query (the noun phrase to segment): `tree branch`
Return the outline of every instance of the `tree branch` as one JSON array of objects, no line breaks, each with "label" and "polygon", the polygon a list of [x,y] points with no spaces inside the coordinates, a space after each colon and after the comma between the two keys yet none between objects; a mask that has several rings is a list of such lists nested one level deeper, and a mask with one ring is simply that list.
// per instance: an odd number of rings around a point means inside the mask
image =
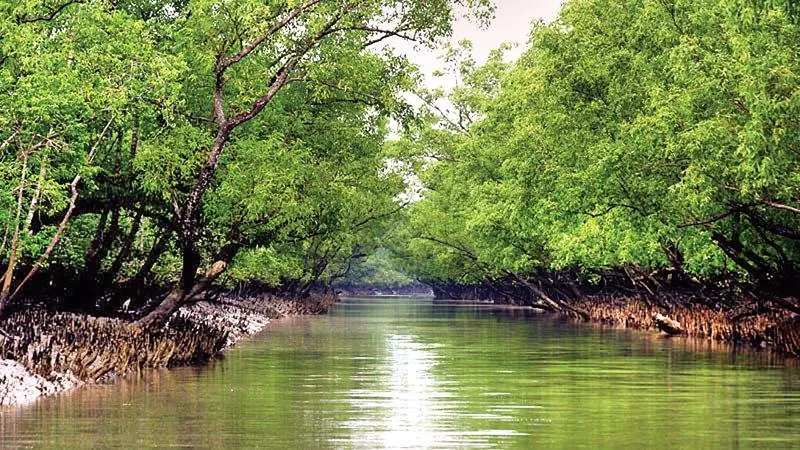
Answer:
[{"label": "tree branch", "polygon": [[677,228],[686,228],[696,226],[701,226],[711,224],[717,222],[730,216],[735,214],[744,212],[749,208],[753,206],[752,204],[747,204],[745,205],[740,205],[730,209],[723,213],[708,219],[689,222],[677,225]]},{"label": "tree branch", "polygon": [[253,42],[245,47],[236,54],[228,58],[221,57],[218,64],[217,71],[221,74],[230,66],[237,63],[255,50],[265,42],[273,35],[285,27],[299,15],[323,0],[311,0],[294,9],[285,17],[274,24],[257,39]]},{"label": "tree branch", "polygon": [[800,209],[787,205],[768,200],[759,200],[758,203],[775,208],[784,210],[789,211],[796,214],[800,214]]},{"label": "tree branch", "polygon": [[81,4],[85,3],[85,0],[71,0],[54,8],[47,8],[50,12],[43,15],[31,17],[17,17],[16,20],[17,24],[29,23],[33,23],[43,21],[48,21],[52,20],[65,9],[71,5],[76,4]]},{"label": "tree branch", "polygon": [[[33,266],[25,277],[16,288],[12,294],[8,297],[8,301],[12,300],[39,270],[40,268],[48,258],[60,240],[74,211],[76,202],[79,194],[77,189],[82,177],[79,172],[75,177],[70,185],[71,195],[69,206],[67,212],[60,223],[55,234],[51,240],[48,246]],[[86,165],[91,165],[98,149],[102,143],[107,132],[116,118],[112,116],[99,136],[91,149],[87,158]]]},{"label": "tree branch", "polygon": [[[288,81],[291,73],[297,65],[310,49],[324,37],[330,34],[338,22],[346,11],[345,9],[334,16],[315,36],[310,39],[303,45],[294,51],[294,55],[276,74],[275,78],[267,92],[256,100],[248,111],[236,115],[229,121],[224,124],[231,130],[241,124],[250,120],[260,113]],[[322,0],[316,0],[314,3],[310,2],[307,5],[315,3]]]}]

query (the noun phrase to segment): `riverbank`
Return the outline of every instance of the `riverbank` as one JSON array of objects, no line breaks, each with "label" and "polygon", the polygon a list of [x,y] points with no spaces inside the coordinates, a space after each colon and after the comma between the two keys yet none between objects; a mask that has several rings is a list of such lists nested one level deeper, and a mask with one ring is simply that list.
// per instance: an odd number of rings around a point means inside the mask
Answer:
[{"label": "riverbank", "polygon": [[299,300],[264,297],[238,298],[221,296],[214,302],[202,301],[178,310],[163,329],[155,332],[145,332],[126,320],[105,318],[33,308],[13,313],[0,324],[0,369],[0,406],[18,406],[33,403],[40,397],[65,391],[87,383],[108,383],[119,377],[154,368],[204,364],[241,340],[264,329],[271,320],[298,315],[325,314],[336,300],[332,297],[315,297]]},{"label": "riverbank", "polygon": [[[588,314],[591,321],[622,328],[681,335],[694,338],[708,339],[738,345],[746,345],[758,348],[770,348],[781,354],[800,358],[800,316],[765,302],[749,302],[734,308],[721,306],[713,308],[679,295],[662,295],[656,303],[643,296],[606,295],[591,296],[571,302],[572,306]],[[669,327],[664,325],[663,317],[678,324],[676,329],[664,329]]]},{"label": "riverbank", "polygon": [[[608,291],[583,294],[577,286],[564,285],[556,289],[546,287],[541,290],[566,305],[563,314],[571,318],[621,328],[677,335],[757,348],[769,348],[783,355],[800,358],[800,314],[795,313],[797,300],[791,299],[777,299],[773,301],[748,297],[730,301],[730,294],[693,291],[667,291],[651,294]],[[437,301],[456,301],[483,304],[488,301],[498,304],[529,305],[536,307],[536,295],[531,293],[526,286],[511,284],[507,286],[455,285],[433,286]]]}]

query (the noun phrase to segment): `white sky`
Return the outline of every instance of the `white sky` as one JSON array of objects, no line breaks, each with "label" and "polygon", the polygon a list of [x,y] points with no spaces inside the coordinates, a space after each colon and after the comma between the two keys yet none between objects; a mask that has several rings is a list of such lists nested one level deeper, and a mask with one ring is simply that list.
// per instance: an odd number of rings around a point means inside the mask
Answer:
[{"label": "white sky", "polygon": [[[472,55],[478,64],[484,63],[491,50],[498,48],[502,43],[518,44],[506,54],[511,59],[516,59],[523,51],[527,42],[532,23],[539,20],[549,22],[555,19],[562,5],[562,0],[495,0],[496,9],[494,18],[489,27],[482,29],[475,22],[462,18],[455,23],[451,43],[455,45],[464,38],[470,40],[473,45]],[[443,51],[412,47],[407,42],[393,39],[389,45],[408,56],[410,60],[419,66],[425,78],[424,84],[430,88],[437,87],[451,88],[455,83],[453,79],[431,77],[433,72],[443,68],[443,63],[440,59]],[[405,177],[408,190],[397,198],[399,202],[415,201],[421,198],[422,184],[413,172],[408,172]],[[391,170],[409,170],[401,163],[388,161],[386,166]],[[395,130],[390,133],[390,139],[399,137]],[[418,102],[410,95],[408,99],[413,105]],[[447,106],[443,105],[446,111]]]},{"label": "white sky", "polygon": [[474,23],[464,19],[457,21],[454,25],[454,43],[465,38],[471,40],[474,45],[474,55],[479,62],[484,61],[490,51],[504,42],[519,43],[520,47],[516,55],[520,53],[527,41],[532,21],[541,19],[548,22],[554,20],[561,8],[562,0],[495,0],[496,10],[495,18],[488,29],[482,30]]},{"label": "white sky", "polygon": [[[557,15],[563,0],[495,0],[496,7],[495,18],[487,29],[480,29],[477,23],[463,18],[458,20],[454,25],[454,32],[451,41],[454,45],[465,38],[473,42],[473,55],[477,62],[481,63],[485,61],[490,51],[497,48],[504,42],[517,43],[517,47],[508,53],[509,57],[515,59],[520,55],[527,42],[532,22],[536,20],[552,21]],[[401,43],[395,42],[395,46],[409,56],[414,63],[418,64],[430,83],[430,75],[436,70],[442,68],[441,51],[433,51],[426,49],[413,49],[409,47],[404,48]]]}]

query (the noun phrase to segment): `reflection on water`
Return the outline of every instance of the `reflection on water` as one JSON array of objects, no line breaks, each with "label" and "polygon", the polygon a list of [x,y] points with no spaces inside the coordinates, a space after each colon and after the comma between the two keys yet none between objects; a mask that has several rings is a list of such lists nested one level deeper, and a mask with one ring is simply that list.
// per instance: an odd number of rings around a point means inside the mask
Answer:
[{"label": "reflection on water", "polygon": [[331,442],[363,445],[408,447],[419,446],[429,446],[445,441],[442,430],[437,429],[439,421],[451,407],[448,402],[450,395],[442,390],[431,371],[438,357],[432,350],[433,345],[427,345],[414,341],[414,336],[388,334],[384,341],[388,353],[377,372],[380,376],[375,385],[378,389],[351,389],[348,397],[354,413],[353,419],[343,423],[343,427],[352,431],[351,438]]},{"label": "reflection on water", "polygon": [[407,299],[348,300],[327,317],[293,319],[272,324],[264,335],[241,346],[210,367],[153,372],[109,386],[92,387],[42,401],[28,408],[3,411],[0,420],[0,447],[75,448],[187,447],[195,448],[791,448],[800,443],[800,372],[795,361],[783,361],[767,353],[746,352],[732,353],[704,341],[666,339],[603,328],[574,325],[518,310],[501,310],[486,306],[442,305]]},{"label": "reflection on water", "polygon": [[392,448],[448,448],[469,446],[473,448],[492,447],[490,437],[511,436],[528,434],[510,429],[490,429],[462,430],[455,426],[459,418],[488,419],[511,421],[513,417],[494,413],[472,414],[458,412],[466,400],[460,400],[455,392],[448,392],[448,384],[458,389],[456,382],[448,382],[444,376],[436,376],[432,370],[440,357],[435,351],[439,344],[425,344],[415,341],[416,336],[388,334],[385,341],[388,354],[381,371],[384,375],[377,385],[385,387],[380,390],[358,389],[350,391],[350,400],[357,415],[355,419],[343,425],[354,433],[347,439],[332,439],[331,442],[351,446],[362,446]]}]

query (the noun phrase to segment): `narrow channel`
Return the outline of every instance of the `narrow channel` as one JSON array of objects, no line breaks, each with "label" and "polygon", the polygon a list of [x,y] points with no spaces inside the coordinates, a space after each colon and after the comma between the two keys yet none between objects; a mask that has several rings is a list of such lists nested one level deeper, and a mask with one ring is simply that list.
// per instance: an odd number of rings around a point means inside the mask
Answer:
[{"label": "narrow channel", "polygon": [[87,387],[22,408],[2,412],[0,447],[75,448],[186,447],[200,448],[792,448],[800,444],[800,369],[796,363],[753,351],[732,352],[703,341],[671,339],[556,320],[526,311],[483,306],[434,303],[430,298],[347,298],[328,316],[288,319],[272,323],[263,334],[244,342],[209,367],[152,372],[108,386]]}]

